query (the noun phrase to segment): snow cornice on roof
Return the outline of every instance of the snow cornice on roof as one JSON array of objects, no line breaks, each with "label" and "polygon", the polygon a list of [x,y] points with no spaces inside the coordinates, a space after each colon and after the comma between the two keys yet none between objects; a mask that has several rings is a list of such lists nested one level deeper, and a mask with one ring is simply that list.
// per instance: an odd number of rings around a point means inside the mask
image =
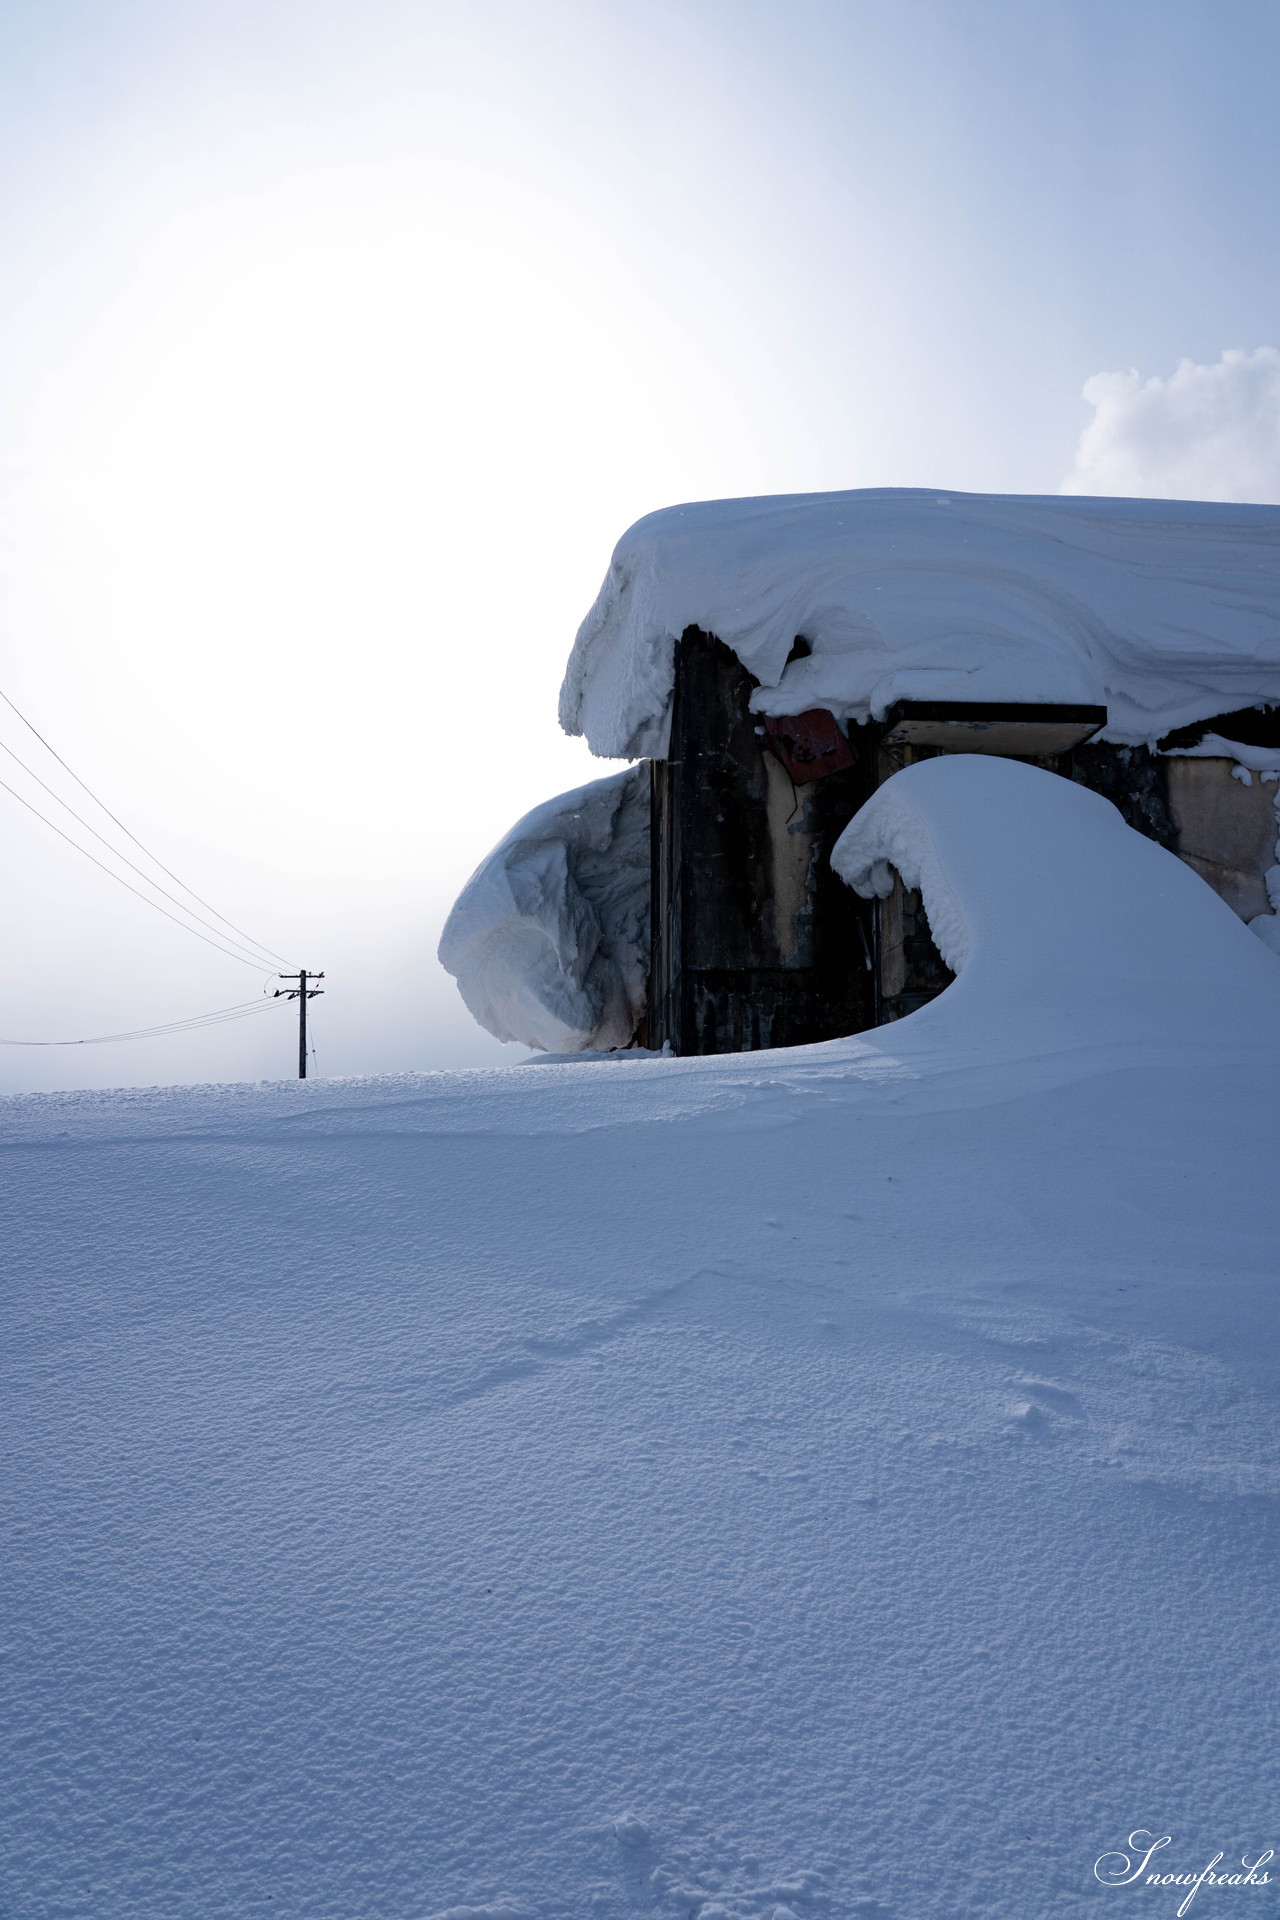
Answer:
[{"label": "snow cornice on roof", "polygon": [[[751,703],[761,713],[793,714],[824,706],[846,722],[878,719],[899,700],[1106,705],[1106,740],[1152,744],[1175,728],[1255,704],[1280,703],[1280,507],[1175,501],[984,495],[917,489],[879,489],[695,503],[664,509],[637,522],[620,540],[599,596],[578,633],[561,694],[560,723],[605,757],[661,757],[665,751],[676,642],[689,626],[718,635],[761,683]],[[797,634],[813,651],[786,664]]]}]

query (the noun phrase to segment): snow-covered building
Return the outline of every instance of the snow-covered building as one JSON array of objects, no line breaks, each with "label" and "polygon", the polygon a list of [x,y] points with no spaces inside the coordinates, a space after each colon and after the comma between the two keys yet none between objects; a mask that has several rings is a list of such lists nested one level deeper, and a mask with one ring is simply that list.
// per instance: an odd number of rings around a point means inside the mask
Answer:
[{"label": "snow-covered building", "polygon": [[826,1039],[896,1020],[937,994],[951,977],[915,891],[886,863],[863,898],[831,866],[835,843],[870,797],[907,764],[958,751],[1027,760],[1106,796],[1131,826],[1178,855],[1278,952],[1277,796],[1280,779],[1280,508],[1181,502],[1010,497],[881,490],[695,504],[648,515],[624,536],[572,653],[561,698],[561,723],[601,755],[639,763],[542,806],[519,823],[469,881],[446,926],[440,954],[478,1020],[497,1035],[551,1051],[667,1045],[676,1053],[728,1052]]}]

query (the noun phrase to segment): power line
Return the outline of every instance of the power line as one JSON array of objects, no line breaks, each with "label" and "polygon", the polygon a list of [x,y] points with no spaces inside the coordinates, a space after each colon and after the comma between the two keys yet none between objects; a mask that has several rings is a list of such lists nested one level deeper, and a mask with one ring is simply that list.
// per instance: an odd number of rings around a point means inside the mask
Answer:
[{"label": "power line", "polygon": [[[271,965],[263,956],[282,957],[238,928],[162,863],[97,796],[1,689],[0,698],[110,821],[144,854],[145,858],[220,922],[218,926],[195,912],[126,855],[2,740],[0,749],[116,860],[129,868],[147,887],[177,908],[176,914],[130,883],[50,819],[18,790],[0,779],[0,786],[66,843],[137,898],[221,954],[270,973]],[[263,1013],[281,997],[300,1000],[300,1078],[306,1075],[306,1005],[320,990],[308,987],[308,978],[324,978],[307,972],[283,978],[298,978],[300,990],[264,998],[199,1015],[115,1034],[56,1041],[32,1041],[0,1038],[0,1046],[46,1048],[118,1043],[193,1032]]]},{"label": "power line", "polygon": [[[90,833],[119,860],[139,876],[145,884],[152,887],[165,898],[171,901],[180,910],[215,934],[220,934],[220,930],[202,916],[185,907],[182,901],[148,876],[145,871],[127,857],[73,808],[11,749],[4,742],[0,741],[0,750],[4,751],[26,773],[86,830]],[[253,960],[254,964],[270,972],[273,968],[273,961],[267,957],[272,950],[266,948],[258,949],[257,944],[251,942],[245,947],[238,941],[231,944],[242,946],[243,954]],[[227,936],[221,935],[224,940]]]},{"label": "power line", "polygon": [[[241,929],[222,915],[209,903],[200,896],[175,874],[162,863],[132,832],[99,798],[93,791],[57,752],[45,738],[16,706],[3,690],[0,690],[0,697],[10,708],[35,737],[69,774],[103,812],[136,845],[140,848],[149,859],[170,879],[210,912],[214,914],[215,918],[244,940],[251,946],[259,948],[275,960],[283,962],[283,956],[263,944],[255,941]],[[147,884],[155,885],[154,881]],[[173,898],[169,894],[165,897]],[[41,786],[46,784],[40,781]],[[11,756],[17,760],[16,755]],[[52,788],[46,790],[52,792]],[[73,811],[69,807],[67,811]],[[95,831],[91,827],[89,831]],[[38,779],[38,776],[31,776]],[[66,805],[65,801],[61,804]],[[89,823],[81,822],[86,825]],[[124,858],[123,854],[119,857]]]},{"label": "power line", "polygon": [[0,1045],[38,1048],[92,1045],[159,1037],[224,1024],[274,1008],[275,998],[266,998],[171,1022],[123,1033],[72,1040],[48,1041],[31,1041],[0,1038]]},{"label": "power line", "polygon": [[191,934],[230,958],[254,967],[255,971],[262,971],[262,961],[253,960],[225,945],[182,920],[149,896],[142,893],[73,839],[44,815],[28,800],[1,779],[0,787],[7,791],[61,838],[133,894]]}]

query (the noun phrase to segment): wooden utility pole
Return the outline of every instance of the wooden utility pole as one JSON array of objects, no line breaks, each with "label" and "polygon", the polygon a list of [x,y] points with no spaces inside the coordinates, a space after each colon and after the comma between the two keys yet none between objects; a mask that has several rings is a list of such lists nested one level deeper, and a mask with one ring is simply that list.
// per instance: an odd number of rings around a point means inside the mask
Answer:
[{"label": "wooden utility pole", "polygon": [[276,989],[274,997],[284,997],[297,1000],[299,1004],[299,1079],[307,1078],[307,1046],[306,1011],[308,999],[322,996],[323,989],[308,986],[308,981],[323,979],[326,975],[322,972],[309,974],[307,970],[301,970],[298,974],[277,976],[289,980],[296,979],[299,983],[297,988]]}]

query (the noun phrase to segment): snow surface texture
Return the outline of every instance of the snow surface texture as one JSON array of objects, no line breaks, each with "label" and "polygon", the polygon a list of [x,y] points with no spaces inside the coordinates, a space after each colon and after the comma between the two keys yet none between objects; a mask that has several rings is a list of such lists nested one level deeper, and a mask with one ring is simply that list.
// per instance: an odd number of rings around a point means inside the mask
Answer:
[{"label": "snow surface texture", "polygon": [[[720,636],[762,684],[752,701],[758,711],[785,715],[823,706],[843,719],[880,718],[897,699],[1106,704],[1109,740],[1151,744],[1173,728],[1256,703],[1280,701],[1280,507],[1169,501],[1016,497],[893,489],[696,503],[649,514],[622,536],[599,597],[580,629],[561,695],[561,724],[603,756],[663,756],[677,638],[691,624]],[[785,664],[797,634],[811,641],[812,656]]]},{"label": "snow surface texture", "polygon": [[[371,1081],[26,1097],[0,1102],[8,1264],[3,1341],[5,1635],[0,1910],[15,1920],[631,1920],[1014,1920],[1102,1911],[1172,1920],[1183,1891],[1099,1888],[1092,1864],[1142,1825],[1171,1836],[1170,1872],[1280,1842],[1280,1712],[1273,1683],[1280,1530],[1277,1304],[1280,966],[1193,874],[1118,824],[1105,802],[1047,774],[980,758],[928,763],[896,777],[843,849],[850,872],[914,860],[962,974],[927,1010],[875,1033],[806,1049],[702,1059],[643,1058]],[[1203,1890],[1194,1913],[1270,1912],[1274,1898]]]},{"label": "snow surface texture", "polygon": [[648,958],[649,826],[648,769],[642,766],[602,779],[549,801],[524,817],[478,868],[450,912],[439,946],[440,963],[456,978],[466,1006],[480,1024],[502,1041],[516,1040],[551,1052],[626,1047],[644,1010]]}]

